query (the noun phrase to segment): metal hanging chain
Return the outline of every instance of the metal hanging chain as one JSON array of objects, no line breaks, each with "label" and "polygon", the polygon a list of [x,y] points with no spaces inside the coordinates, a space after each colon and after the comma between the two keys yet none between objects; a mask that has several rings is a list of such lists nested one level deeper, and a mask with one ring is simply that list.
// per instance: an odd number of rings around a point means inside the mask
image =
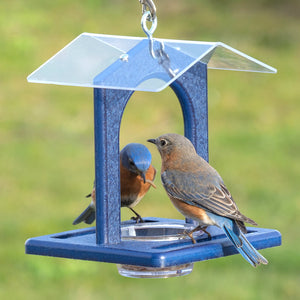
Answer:
[{"label": "metal hanging chain", "polygon": [[[156,58],[155,53],[153,46],[153,40],[152,36],[157,26],[157,22],[156,9],[155,5],[152,0],[139,0],[139,1],[142,5],[142,12],[143,14],[141,20],[141,25],[143,30],[147,36],[149,41],[149,50],[153,58]],[[152,22],[152,26],[149,30],[147,26],[147,21]]]},{"label": "metal hanging chain", "polygon": [[146,11],[149,11],[151,15],[147,17],[147,20],[150,21],[154,21],[155,18],[156,20],[156,9],[155,5],[152,0],[139,0],[139,1],[142,5],[142,10],[143,16]]},{"label": "metal hanging chain", "polygon": [[151,16],[151,15],[150,11],[146,11],[143,15],[141,21],[141,25],[143,30],[147,36],[149,41],[149,49],[151,54],[153,58],[156,58],[153,47],[153,38],[152,36],[157,26],[157,18],[154,19],[152,23],[152,25],[150,29],[148,29],[146,24],[147,18]]},{"label": "metal hanging chain", "polygon": [[[167,72],[171,78],[175,76],[177,72],[172,70],[170,60],[168,54],[165,52],[164,47],[165,49],[164,44],[163,42],[159,42],[159,49],[155,50],[154,49],[154,41],[152,36],[157,26],[157,21],[156,8],[152,0],[140,0],[139,1],[142,5],[142,13],[143,13],[141,21],[141,25],[143,30],[147,36],[149,41],[149,50],[152,57],[157,60],[159,64],[163,66],[163,67]],[[152,26],[149,30],[147,26],[147,21],[152,22]]]},{"label": "metal hanging chain", "polygon": [[175,77],[178,70],[173,70],[171,66],[171,62],[169,57],[167,53],[165,51],[165,47],[163,42],[160,42],[160,49],[156,50],[156,57],[155,57],[158,61],[158,62],[166,71],[171,78]]},{"label": "metal hanging chain", "polygon": [[149,39],[152,39],[152,36],[157,26],[157,18],[156,18],[150,22],[152,22],[152,25],[150,29],[149,30],[146,23],[148,19],[148,17],[151,17],[151,12],[149,11],[145,11],[145,12],[142,16],[141,21],[141,25],[144,32],[145,32]]},{"label": "metal hanging chain", "polygon": [[[142,14],[141,25],[144,32],[145,32],[149,39],[150,41],[152,38],[152,36],[157,26],[157,22],[156,9],[155,5],[152,0],[139,0],[139,1],[142,5]],[[152,22],[152,25],[150,29],[148,29],[147,25],[147,21]]]}]

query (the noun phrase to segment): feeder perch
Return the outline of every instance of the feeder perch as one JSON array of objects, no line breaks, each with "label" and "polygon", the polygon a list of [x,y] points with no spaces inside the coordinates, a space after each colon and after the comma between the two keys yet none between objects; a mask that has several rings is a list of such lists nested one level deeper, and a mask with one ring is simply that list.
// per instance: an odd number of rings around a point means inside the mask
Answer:
[{"label": "feeder perch", "polygon": [[[215,227],[208,227],[213,239],[208,240],[206,235],[200,233],[195,236],[197,244],[193,244],[189,238],[183,238],[180,233],[195,226],[191,220],[176,220],[156,218],[146,218],[146,223],[136,224],[132,221],[121,222],[120,215],[119,136],[121,118],[126,105],[134,91],[158,92],[170,86],[175,93],[181,105],[184,121],[184,132],[194,145],[198,154],[208,161],[207,68],[253,72],[276,73],[275,69],[239,51],[219,42],[197,42],[161,39],[155,39],[142,38],[83,33],[31,74],[28,78],[28,82],[89,87],[94,88],[95,157],[96,215],[96,227],[80,229],[27,239],[25,253],[114,263],[118,265],[120,274],[132,277],[165,277],[178,276],[190,273],[194,262],[216,258],[238,253],[222,231]],[[250,227],[246,236],[256,249],[261,249],[281,245],[281,235],[277,230]]]}]

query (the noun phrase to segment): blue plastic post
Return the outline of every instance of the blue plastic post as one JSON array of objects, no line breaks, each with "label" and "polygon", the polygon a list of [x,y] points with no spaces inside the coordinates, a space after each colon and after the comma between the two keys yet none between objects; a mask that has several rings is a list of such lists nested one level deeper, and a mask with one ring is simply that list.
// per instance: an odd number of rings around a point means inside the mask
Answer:
[{"label": "blue plastic post", "polygon": [[171,87],[177,96],[182,108],[184,123],[184,131],[185,135],[193,144],[198,154],[206,160],[208,161],[208,115],[207,92],[207,65],[199,62],[192,67],[187,71],[184,74],[171,84]]},{"label": "blue plastic post", "polygon": [[122,115],[128,100],[133,92],[129,91],[105,89],[94,89],[94,115],[95,153],[95,175],[96,197],[96,244],[116,244],[120,242],[120,237],[121,233],[120,226],[120,187],[119,154],[119,134]]},{"label": "blue plastic post", "polygon": [[[199,62],[191,68],[175,81],[171,85],[171,87],[177,96],[182,108],[184,123],[184,131],[185,135],[193,144],[198,154],[207,161],[209,160],[208,147],[208,112],[207,89],[207,65]],[[193,223],[197,225],[195,221],[187,218],[186,223]]]}]

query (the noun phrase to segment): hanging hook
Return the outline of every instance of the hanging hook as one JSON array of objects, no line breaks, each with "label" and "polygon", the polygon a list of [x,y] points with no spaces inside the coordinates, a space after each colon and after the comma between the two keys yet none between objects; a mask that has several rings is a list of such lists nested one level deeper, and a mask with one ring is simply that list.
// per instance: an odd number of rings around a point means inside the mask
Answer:
[{"label": "hanging hook", "polygon": [[[159,64],[161,64],[165,67],[169,62],[169,58],[167,54],[165,53],[164,48],[164,44],[163,42],[159,42],[160,46],[160,50],[154,50],[154,41],[152,36],[157,26],[157,22],[156,9],[155,5],[152,0],[139,0],[139,1],[142,5],[142,11],[143,13],[141,21],[141,25],[143,30],[147,36],[149,41],[149,50],[152,57],[159,60]],[[147,21],[152,22],[152,25],[150,29],[147,26]],[[166,67],[169,73],[173,76],[172,71],[170,67]]]},{"label": "hanging hook", "polygon": [[149,21],[154,21],[156,18],[156,7],[152,0],[139,0],[139,1],[142,5],[142,10],[143,16],[147,10],[148,11],[150,12],[150,14],[147,19]]},{"label": "hanging hook", "polygon": [[150,40],[151,38],[152,40],[152,36],[157,26],[157,18],[156,18],[152,21],[152,25],[150,29],[148,29],[146,22],[147,21],[150,16],[151,18],[151,12],[146,10],[142,17],[141,21],[141,25],[143,30]]},{"label": "hanging hook", "polygon": [[156,18],[152,21],[152,25],[150,29],[147,28],[146,22],[149,16],[150,18],[151,16],[151,12],[146,10],[142,17],[141,22],[142,28],[143,30],[147,36],[149,41],[149,49],[152,57],[155,58],[156,58],[153,46],[153,38],[152,36],[157,26],[157,18]]}]

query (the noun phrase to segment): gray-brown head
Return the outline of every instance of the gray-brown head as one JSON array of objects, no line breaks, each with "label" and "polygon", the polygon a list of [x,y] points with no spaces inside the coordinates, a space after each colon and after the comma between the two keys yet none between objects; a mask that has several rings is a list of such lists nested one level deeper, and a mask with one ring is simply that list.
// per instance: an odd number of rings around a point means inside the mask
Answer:
[{"label": "gray-brown head", "polygon": [[172,160],[183,159],[189,158],[197,154],[194,147],[192,143],[185,137],[181,135],[172,133],[168,133],[170,134],[166,134],[162,135],[155,139],[152,139],[146,140],[156,145],[161,155],[163,163],[167,161],[171,158]]}]

